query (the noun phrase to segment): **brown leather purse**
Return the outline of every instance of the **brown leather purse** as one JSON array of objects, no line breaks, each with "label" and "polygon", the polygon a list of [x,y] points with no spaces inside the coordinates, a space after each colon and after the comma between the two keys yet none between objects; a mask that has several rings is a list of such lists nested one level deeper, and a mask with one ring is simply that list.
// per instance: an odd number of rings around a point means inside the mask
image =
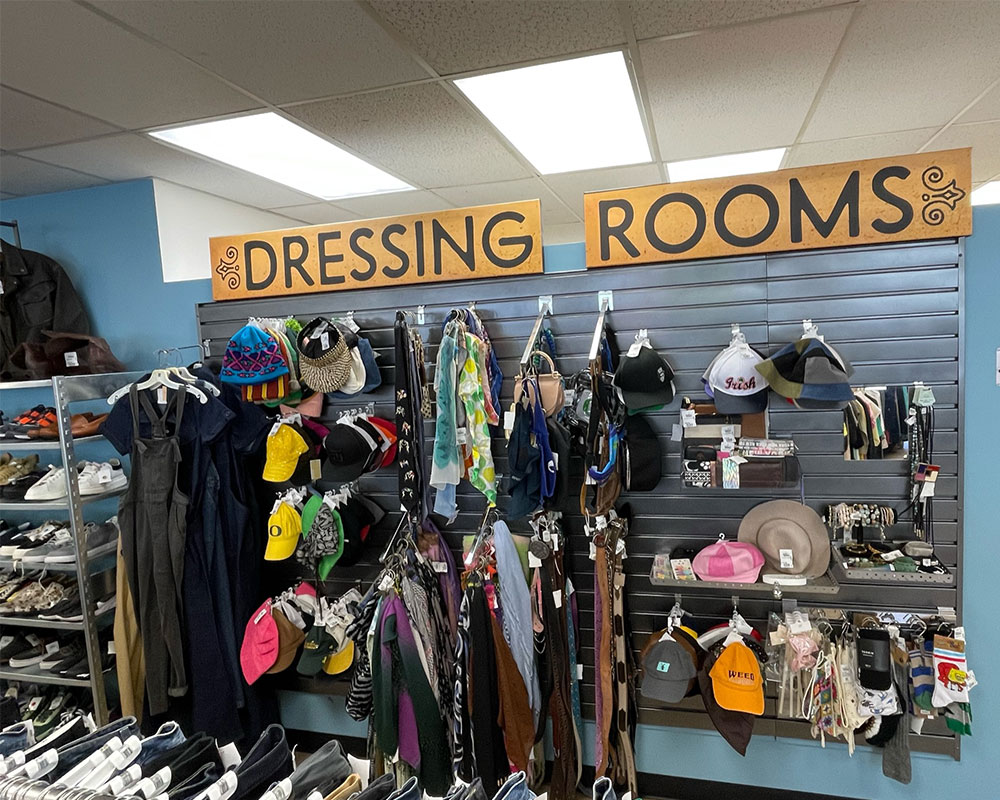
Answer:
[{"label": "brown leather purse", "polygon": [[[563,407],[565,400],[563,381],[561,374],[556,370],[553,360],[548,354],[540,350],[533,350],[531,356],[539,355],[547,362],[550,369],[549,373],[538,373],[534,375],[538,384],[541,403],[546,416],[550,417],[559,412]],[[518,376],[515,380],[514,396],[515,402],[520,401],[522,394],[522,386],[523,376]]]}]

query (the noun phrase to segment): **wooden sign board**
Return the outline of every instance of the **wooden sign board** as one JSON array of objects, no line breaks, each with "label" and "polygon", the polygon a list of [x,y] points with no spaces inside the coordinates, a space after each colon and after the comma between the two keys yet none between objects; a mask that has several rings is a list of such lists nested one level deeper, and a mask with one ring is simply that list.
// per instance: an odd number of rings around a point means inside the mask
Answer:
[{"label": "wooden sign board", "polygon": [[542,273],[540,200],[519,202],[241,235],[210,238],[213,297],[217,301],[347,290],[351,289]]},{"label": "wooden sign board", "polygon": [[586,259],[588,268],[774,252],[964,236],[971,233],[971,150],[967,148],[696,181],[590,193],[584,196]]}]

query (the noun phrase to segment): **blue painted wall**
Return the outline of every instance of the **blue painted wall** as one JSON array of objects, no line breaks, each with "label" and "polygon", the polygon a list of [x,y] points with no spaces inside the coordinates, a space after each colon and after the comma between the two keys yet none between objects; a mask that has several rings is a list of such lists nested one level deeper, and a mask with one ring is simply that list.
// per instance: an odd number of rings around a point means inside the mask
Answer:
[{"label": "blue painted wall", "polygon": [[[713,732],[641,726],[637,736],[637,761],[641,771],[878,800],[908,800],[950,796],[1000,797],[1000,627],[993,622],[997,558],[997,521],[1000,517],[1000,495],[991,461],[1000,450],[1000,427],[995,423],[1000,394],[994,378],[995,356],[1000,337],[1000,206],[975,208],[973,236],[968,240],[966,253],[965,518],[965,624],[970,637],[970,662],[981,684],[973,691],[974,735],[964,741],[961,764],[942,756],[914,755],[914,781],[906,788],[881,776],[880,754],[861,747],[852,760],[843,745],[786,740],[753,739],[746,759],[739,757]],[[86,301],[96,328],[130,367],[149,366],[157,348],[196,342],[194,303],[210,300],[209,281],[162,284],[152,187],[148,180],[0,202],[0,217],[20,219],[24,246],[51,254],[66,267]],[[343,699],[282,693],[283,718],[289,726],[343,735],[364,736],[367,726],[352,722],[343,711]],[[581,243],[545,247],[546,272],[583,269],[584,257]],[[592,728],[585,739],[588,761],[592,762]]]},{"label": "blue painted wall", "polygon": [[[156,365],[156,350],[165,347],[191,345],[197,343],[194,303],[212,300],[209,280],[163,284],[152,180],[146,179],[92,188],[0,201],[0,219],[18,219],[23,248],[44,252],[61,263],[84,300],[95,333],[107,339],[117,357],[132,370]],[[12,242],[9,229],[1,229],[0,235]]]}]

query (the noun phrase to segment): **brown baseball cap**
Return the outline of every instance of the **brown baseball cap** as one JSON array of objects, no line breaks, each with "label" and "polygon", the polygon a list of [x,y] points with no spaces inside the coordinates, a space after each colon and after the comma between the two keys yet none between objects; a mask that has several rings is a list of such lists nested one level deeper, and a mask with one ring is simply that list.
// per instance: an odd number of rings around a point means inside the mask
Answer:
[{"label": "brown baseball cap", "polygon": [[297,627],[277,608],[272,608],[272,616],[278,632],[278,656],[272,667],[267,670],[268,675],[281,672],[288,668],[293,663],[299,647],[305,639],[305,633]]}]

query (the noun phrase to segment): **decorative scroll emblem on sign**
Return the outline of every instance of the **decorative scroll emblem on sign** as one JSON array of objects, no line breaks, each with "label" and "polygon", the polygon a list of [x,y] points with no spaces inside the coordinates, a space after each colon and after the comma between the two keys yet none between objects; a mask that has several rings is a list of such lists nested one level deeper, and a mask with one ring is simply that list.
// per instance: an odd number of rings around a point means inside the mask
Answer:
[{"label": "decorative scroll emblem on sign", "polygon": [[240,266],[237,262],[238,256],[238,250],[231,246],[226,249],[224,256],[220,256],[220,260],[218,266],[214,269],[222,279],[228,286],[232,290],[238,289],[241,283],[240,270]]},{"label": "decorative scroll emblem on sign", "polygon": [[782,170],[760,174],[587,193],[584,197],[586,257],[587,268],[803,250],[966,236],[972,232],[970,148]]},{"label": "decorative scroll emblem on sign", "polygon": [[927,224],[936,226],[941,224],[945,219],[946,215],[942,205],[946,206],[949,210],[954,211],[957,203],[961,201],[967,194],[964,190],[958,187],[954,178],[946,185],[941,187],[945,177],[943,170],[935,165],[926,169],[922,176],[922,182],[925,187],[933,192],[922,193],[922,199],[926,204],[922,211],[922,218]]}]

